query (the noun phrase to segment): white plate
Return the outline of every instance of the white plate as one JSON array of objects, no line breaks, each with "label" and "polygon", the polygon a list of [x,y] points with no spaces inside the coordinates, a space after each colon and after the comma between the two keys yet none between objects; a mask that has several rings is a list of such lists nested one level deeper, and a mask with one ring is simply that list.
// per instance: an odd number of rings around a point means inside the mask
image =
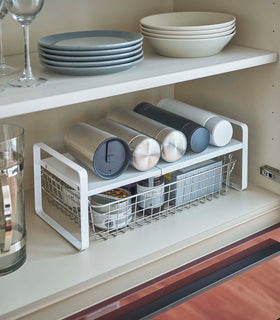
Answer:
[{"label": "white plate", "polygon": [[146,17],[141,19],[140,22],[142,26],[155,29],[175,31],[176,30],[186,31],[197,30],[206,30],[210,29],[227,27],[228,26],[235,22],[236,18],[229,14],[224,13],[208,12],[173,12],[167,13],[154,15]]},{"label": "white plate", "polygon": [[132,51],[123,53],[110,55],[92,56],[68,56],[58,55],[47,53],[43,50],[39,49],[39,54],[45,58],[52,60],[68,62],[92,62],[103,61],[119,59],[130,57],[142,52],[142,46],[137,49]]},{"label": "white plate", "polygon": [[235,33],[226,36],[209,39],[164,39],[149,37],[145,37],[150,45],[156,53],[164,56],[180,58],[189,58],[210,56],[219,53],[228,43],[233,37]]},{"label": "white plate", "polygon": [[80,67],[78,68],[85,67],[94,67],[109,66],[118,65],[134,61],[138,59],[143,56],[143,50],[139,53],[131,57],[121,59],[111,60],[102,61],[90,62],[69,62],[59,61],[43,58],[45,57],[40,56],[40,61],[49,65],[67,67]]},{"label": "white plate", "polygon": [[235,22],[234,22],[230,25],[225,27],[219,28],[210,29],[206,30],[201,30],[183,31],[177,30],[173,31],[167,30],[162,30],[158,29],[150,28],[145,27],[140,24],[140,29],[141,29],[146,32],[151,33],[161,34],[168,35],[174,35],[178,36],[178,35],[182,36],[201,35],[206,35],[221,32],[227,31],[235,27]]},{"label": "white plate", "polygon": [[142,34],[145,36],[153,37],[157,38],[168,39],[204,39],[215,38],[225,36],[230,34],[234,32],[235,31],[235,27],[227,31],[218,33],[215,33],[207,35],[201,35],[185,36],[167,35],[151,33],[146,32],[142,31]]}]

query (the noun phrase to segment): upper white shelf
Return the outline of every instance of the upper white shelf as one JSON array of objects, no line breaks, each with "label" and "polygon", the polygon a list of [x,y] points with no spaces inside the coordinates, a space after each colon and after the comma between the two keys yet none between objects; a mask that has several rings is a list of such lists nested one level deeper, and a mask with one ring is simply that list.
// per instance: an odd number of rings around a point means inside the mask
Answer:
[{"label": "upper white shelf", "polygon": [[[0,118],[4,118],[68,105],[127,93],[181,82],[228,72],[257,66],[275,62],[278,60],[278,53],[244,47],[233,45],[229,45],[219,54],[214,56],[203,58],[186,58],[180,59],[163,57],[151,52],[145,50],[145,57],[144,61],[134,68],[126,71],[109,75],[79,77],[59,75],[48,71],[40,65],[37,53],[32,54],[31,59],[34,73],[45,77],[49,79],[48,85],[42,87],[22,89],[18,88],[7,88],[5,92],[0,94]],[[6,61],[11,65],[23,66],[23,56],[10,56]]]}]

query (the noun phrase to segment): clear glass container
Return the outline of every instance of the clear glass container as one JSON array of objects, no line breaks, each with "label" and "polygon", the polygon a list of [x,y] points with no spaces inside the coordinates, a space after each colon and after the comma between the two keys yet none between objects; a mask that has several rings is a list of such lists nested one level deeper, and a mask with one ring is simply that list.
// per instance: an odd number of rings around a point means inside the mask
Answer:
[{"label": "clear glass container", "polygon": [[13,271],[20,267],[24,262],[26,258],[26,248],[25,215],[23,178],[24,172],[24,130],[16,126],[1,123],[0,128],[0,275],[4,275]]}]

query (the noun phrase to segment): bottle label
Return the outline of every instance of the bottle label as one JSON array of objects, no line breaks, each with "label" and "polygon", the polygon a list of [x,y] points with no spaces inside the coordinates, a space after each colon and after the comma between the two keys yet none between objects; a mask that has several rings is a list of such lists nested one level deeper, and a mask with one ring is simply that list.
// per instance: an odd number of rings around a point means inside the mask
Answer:
[{"label": "bottle label", "polygon": [[[139,194],[137,198],[138,203],[137,204],[139,207],[144,209],[155,208],[161,207],[164,203],[164,183],[162,183],[162,184],[156,187],[142,186],[138,184],[137,185],[137,194]],[[146,193],[142,194],[140,193],[146,192],[148,192]],[[151,191],[149,192],[146,191]]]}]

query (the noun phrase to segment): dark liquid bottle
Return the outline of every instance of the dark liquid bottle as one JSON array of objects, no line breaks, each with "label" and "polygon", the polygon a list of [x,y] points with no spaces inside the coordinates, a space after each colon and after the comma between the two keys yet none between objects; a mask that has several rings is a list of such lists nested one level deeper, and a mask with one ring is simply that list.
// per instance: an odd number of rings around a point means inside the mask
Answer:
[{"label": "dark liquid bottle", "polygon": [[154,177],[138,182],[137,183],[137,212],[146,215],[152,215],[158,213],[163,209],[164,201],[164,176],[157,176],[159,177]]}]

